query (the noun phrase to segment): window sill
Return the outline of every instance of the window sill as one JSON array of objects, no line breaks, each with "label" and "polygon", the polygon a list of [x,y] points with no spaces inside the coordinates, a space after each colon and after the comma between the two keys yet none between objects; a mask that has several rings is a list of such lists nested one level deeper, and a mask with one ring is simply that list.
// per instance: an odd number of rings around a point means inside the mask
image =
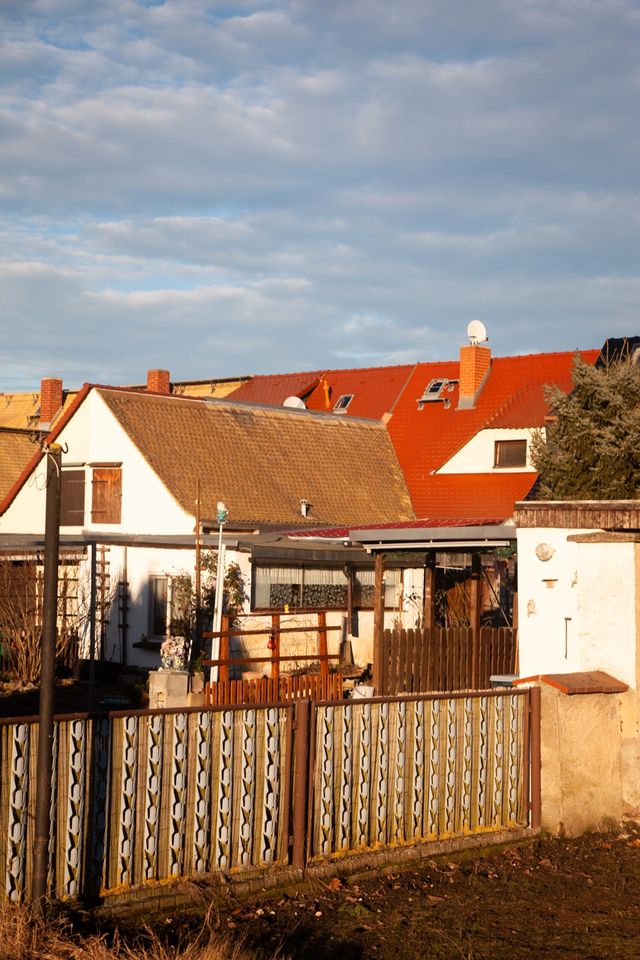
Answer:
[{"label": "window sill", "polygon": [[142,639],[132,644],[132,647],[139,649],[154,651],[160,651],[161,646],[164,641],[160,639],[156,640],[146,638],[148,639]]}]

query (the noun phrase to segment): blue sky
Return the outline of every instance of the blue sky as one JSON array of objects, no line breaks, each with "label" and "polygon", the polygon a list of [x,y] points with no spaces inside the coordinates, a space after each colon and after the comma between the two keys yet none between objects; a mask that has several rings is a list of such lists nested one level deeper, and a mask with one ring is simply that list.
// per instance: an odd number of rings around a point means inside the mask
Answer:
[{"label": "blue sky", "polygon": [[484,321],[495,355],[600,346],[605,337],[639,333],[640,6],[631,0],[343,0],[211,0],[1,0],[0,7],[0,315],[3,363],[0,390],[31,389],[44,376],[62,376],[66,384],[142,382],[148,367],[167,367],[175,379],[454,358],[472,318]]}]

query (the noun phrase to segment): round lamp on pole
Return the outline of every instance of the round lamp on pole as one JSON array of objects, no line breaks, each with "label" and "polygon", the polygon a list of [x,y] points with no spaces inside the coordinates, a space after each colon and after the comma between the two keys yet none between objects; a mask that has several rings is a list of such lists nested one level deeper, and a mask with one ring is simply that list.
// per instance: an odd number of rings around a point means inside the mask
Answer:
[{"label": "round lamp on pole", "polygon": [[[217,512],[216,517],[219,528],[216,578],[213,632],[218,634],[221,629],[223,605],[224,575],[224,559],[223,528],[228,516],[228,511],[223,501],[218,501],[216,507]],[[218,659],[221,646],[220,636],[212,638],[212,659]],[[219,666],[212,666],[210,678],[211,682],[217,681],[219,673]]]}]

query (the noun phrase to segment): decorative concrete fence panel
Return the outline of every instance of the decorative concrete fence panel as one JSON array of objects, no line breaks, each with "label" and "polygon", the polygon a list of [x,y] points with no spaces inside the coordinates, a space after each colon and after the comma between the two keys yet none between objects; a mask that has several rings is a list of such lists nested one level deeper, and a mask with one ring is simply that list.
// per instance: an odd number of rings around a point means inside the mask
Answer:
[{"label": "decorative concrete fence panel", "polygon": [[[503,690],[469,693],[369,699],[194,708],[58,718],[55,723],[49,852],[49,891],[54,898],[91,900],[187,877],[219,873],[254,877],[292,865],[297,871],[317,860],[375,849],[539,824],[539,808],[533,809],[540,783],[530,785],[529,769],[537,769],[539,716],[533,713],[537,690]],[[31,891],[38,721],[18,719],[0,721],[0,864],[4,865],[4,895],[19,903]]]},{"label": "decorative concrete fence panel", "polygon": [[529,824],[528,766],[529,762],[529,701],[525,694],[510,692],[360,701],[315,706],[312,739],[314,769],[309,853],[312,859],[388,845],[412,843]]},{"label": "decorative concrete fence panel", "polygon": [[[273,706],[238,709],[173,711],[59,719],[55,726],[51,813],[49,884],[52,895],[59,899],[96,896],[154,882],[218,871],[236,872],[288,862],[292,706]],[[33,721],[4,722],[1,729],[2,794],[0,798],[0,862],[5,864],[5,896],[20,902],[30,888],[34,809],[37,723]]]}]

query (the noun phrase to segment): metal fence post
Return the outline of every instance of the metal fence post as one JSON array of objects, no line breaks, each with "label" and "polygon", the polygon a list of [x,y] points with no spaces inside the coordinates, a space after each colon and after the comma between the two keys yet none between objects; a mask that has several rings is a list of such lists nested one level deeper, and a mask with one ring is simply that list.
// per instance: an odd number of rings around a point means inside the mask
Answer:
[{"label": "metal fence post", "polygon": [[306,699],[300,699],[295,703],[294,718],[294,761],[292,863],[293,867],[297,869],[303,869],[305,865],[305,839],[307,816],[309,745],[309,723],[311,702]]}]

